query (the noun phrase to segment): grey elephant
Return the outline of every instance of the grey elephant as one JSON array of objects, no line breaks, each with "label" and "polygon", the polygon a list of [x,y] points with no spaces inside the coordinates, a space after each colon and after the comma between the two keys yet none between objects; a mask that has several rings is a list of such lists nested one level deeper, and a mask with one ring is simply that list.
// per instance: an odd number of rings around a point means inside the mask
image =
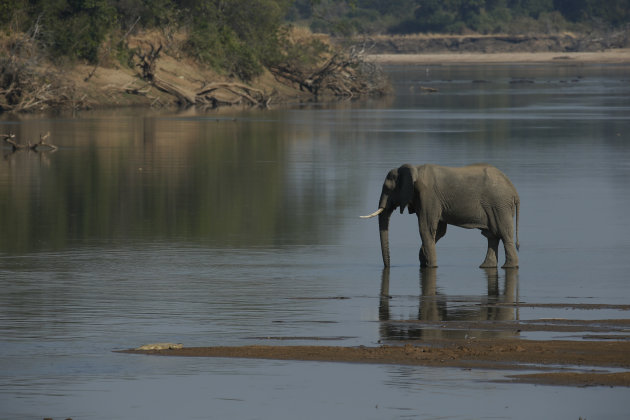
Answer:
[{"label": "grey elephant", "polygon": [[[437,267],[436,242],[445,235],[448,224],[470,229],[478,228],[488,240],[487,254],[480,267],[485,268],[496,267],[499,241],[503,241],[506,258],[503,268],[518,268],[518,225],[520,200],[514,185],[499,169],[487,164],[476,164],[456,168],[428,164],[417,166],[406,164],[389,172],[383,184],[378,210],[361,218],[369,218],[379,216],[379,227],[382,256],[385,267],[390,267],[389,240],[388,230],[390,216],[397,207],[402,214],[406,207],[409,213],[417,215],[420,235],[422,242],[419,255],[421,267]],[[513,220],[516,213],[516,245],[514,241],[514,229]]]}]

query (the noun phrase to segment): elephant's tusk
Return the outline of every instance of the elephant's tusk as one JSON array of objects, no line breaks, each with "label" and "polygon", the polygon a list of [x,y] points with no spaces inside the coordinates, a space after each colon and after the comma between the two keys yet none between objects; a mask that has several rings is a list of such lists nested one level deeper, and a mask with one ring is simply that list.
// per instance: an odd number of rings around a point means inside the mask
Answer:
[{"label": "elephant's tusk", "polygon": [[360,218],[370,218],[374,217],[378,215],[384,211],[384,208],[379,208],[378,210],[373,213],[369,215],[360,216]]}]

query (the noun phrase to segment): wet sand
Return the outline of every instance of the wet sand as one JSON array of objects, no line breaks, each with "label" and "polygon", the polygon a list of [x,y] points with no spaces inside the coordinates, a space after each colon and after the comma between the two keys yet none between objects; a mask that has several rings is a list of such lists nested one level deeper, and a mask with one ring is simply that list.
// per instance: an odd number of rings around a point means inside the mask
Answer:
[{"label": "wet sand", "polygon": [[370,60],[383,64],[408,65],[429,64],[477,64],[490,63],[494,64],[535,63],[590,63],[617,64],[630,63],[630,49],[621,48],[592,52],[530,52],[472,53],[450,53],[404,54],[377,54],[368,56]]},{"label": "wet sand", "polygon": [[449,325],[449,328],[483,329],[490,330],[489,325],[503,329],[519,329],[543,331],[571,331],[578,330],[584,333],[595,330],[601,333],[594,340],[591,334],[576,336],[577,340],[529,340],[520,338],[442,339],[406,341],[370,347],[366,346],[353,347],[308,345],[265,345],[194,347],[164,350],[125,350],[121,352],[150,355],[198,357],[216,357],[308,361],[355,363],[411,365],[468,369],[497,369],[509,371],[525,371],[529,373],[507,375],[504,381],[514,382],[571,386],[617,386],[630,387],[630,336],[627,331],[630,320],[584,321],[552,320],[541,323],[481,323],[462,325]]}]

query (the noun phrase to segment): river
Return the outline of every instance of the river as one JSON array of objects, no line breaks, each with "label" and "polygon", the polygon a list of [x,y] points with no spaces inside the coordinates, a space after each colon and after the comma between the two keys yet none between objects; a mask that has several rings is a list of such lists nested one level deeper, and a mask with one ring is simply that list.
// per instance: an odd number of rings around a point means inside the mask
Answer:
[{"label": "river", "polygon": [[[201,113],[127,109],[55,115],[1,116],[0,133],[14,132],[20,140],[33,142],[48,131],[56,152],[0,152],[0,419],[64,418],[85,419],[194,418],[284,419],[483,418],[627,418],[627,389],[555,387],[502,383],[504,371],[356,364],[222,359],[146,357],[112,352],[155,342],[171,341],[190,346],[259,344],[372,345],[440,334],[462,335],[469,332],[395,328],[386,321],[439,317],[444,320],[612,319],[628,317],[628,313],[613,306],[629,303],[630,235],[630,70],[627,66],[558,63],[542,65],[405,66],[387,67],[396,95],[382,99],[338,104],[306,104],[278,109]],[[391,259],[388,308],[384,315],[381,300],[382,265],[376,220],[357,217],[375,211],[386,171],[405,163],[433,163],[456,166],[485,161],[505,171],[520,193],[520,268],[516,274],[501,269],[495,278],[479,268],[487,242],[478,231],[450,227],[437,248],[439,266],[431,285],[424,284],[418,261],[419,237],[415,216],[393,214],[390,229]],[[504,308],[500,314],[479,309],[491,298],[543,305]],[[567,334],[522,332],[522,339],[573,339]],[[579,309],[582,304],[602,305],[596,309]]]}]

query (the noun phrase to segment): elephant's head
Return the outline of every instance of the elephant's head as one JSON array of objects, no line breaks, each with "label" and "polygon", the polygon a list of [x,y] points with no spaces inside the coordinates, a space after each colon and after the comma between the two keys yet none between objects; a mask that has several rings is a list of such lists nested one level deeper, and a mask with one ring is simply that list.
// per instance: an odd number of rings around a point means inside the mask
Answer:
[{"label": "elephant's head", "polygon": [[388,174],[384,182],[381,195],[379,201],[379,209],[372,214],[360,217],[365,218],[370,218],[379,215],[379,229],[382,255],[385,268],[390,266],[388,231],[389,225],[389,219],[392,213],[396,208],[400,208],[401,214],[407,206],[409,213],[417,212],[413,204],[414,194],[414,185],[417,178],[417,169],[410,165],[406,164],[396,169],[392,169]]}]

